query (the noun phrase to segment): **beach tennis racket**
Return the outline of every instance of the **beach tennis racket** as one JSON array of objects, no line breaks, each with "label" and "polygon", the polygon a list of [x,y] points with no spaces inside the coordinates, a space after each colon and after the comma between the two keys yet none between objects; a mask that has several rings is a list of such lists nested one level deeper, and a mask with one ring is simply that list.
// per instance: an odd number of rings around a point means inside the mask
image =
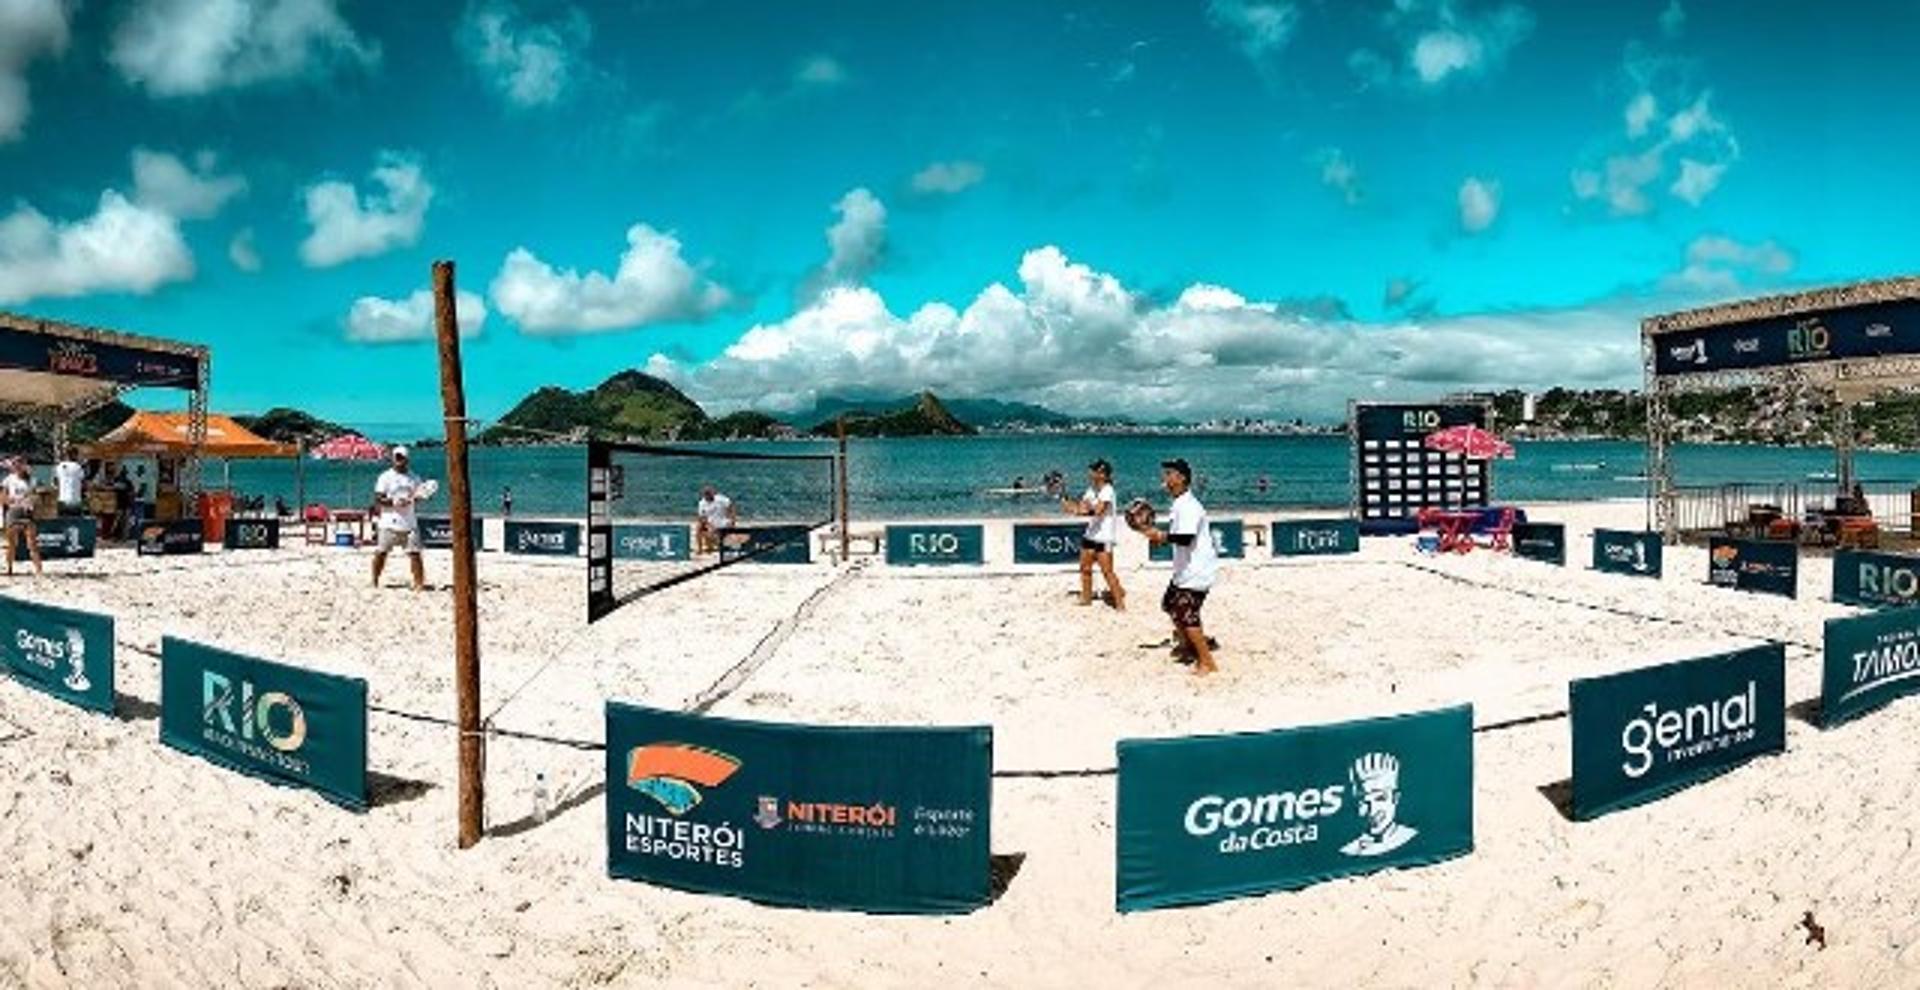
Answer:
[{"label": "beach tennis racket", "polygon": [[1155,518],[1155,512],[1151,504],[1144,499],[1136,499],[1129,503],[1125,512],[1125,516],[1128,526],[1137,532],[1143,532],[1153,525]]},{"label": "beach tennis racket", "polygon": [[429,479],[422,482],[414,491],[413,500],[417,502],[431,498],[438,490],[437,481]]}]

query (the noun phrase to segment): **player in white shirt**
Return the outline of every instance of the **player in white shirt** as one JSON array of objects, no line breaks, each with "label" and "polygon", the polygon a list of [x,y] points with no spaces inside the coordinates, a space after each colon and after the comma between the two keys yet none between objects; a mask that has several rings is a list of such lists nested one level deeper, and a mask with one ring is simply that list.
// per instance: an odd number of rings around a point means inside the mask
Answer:
[{"label": "player in white shirt", "polygon": [[409,450],[403,446],[395,446],[391,452],[392,465],[377,478],[375,486],[375,502],[380,511],[377,527],[377,544],[372,566],[373,585],[379,588],[388,552],[404,544],[409,557],[413,590],[417,592],[425,588],[422,547],[415,507],[423,481],[410,470]]},{"label": "player in white shirt", "polygon": [[737,513],[730,498],[720,493],[710,484],[702,488],[701,497],[696,507],[696,546],[699,553],[715,552],[719,549],[721,533],[737,526]]},{"label": "player in white shirt", "polygon": [[1186,460],[1178,459],[1162,462],[1163,485],[1174,498],[1167,531],[1163,532],[1151,524],[1151,518],[1134,524],[1152,544],[1171,543],[1173,547],[1173,573],[1161,605],[1172,621],[1177,652],[1192,656],[1195,675],[1205,675],[1217,671],[1211,645],[1202,625],[1201,610],[1218,574],[1218,558],[1206,510],[1190,489],[1193,473]]},{"label": "player in white shirt", "polygon": [[1112,553],[1118,537],[1116,496],[1112,484],[1112,467],[1105,459],[1097,459],[1089,465],[1089,487],[1078,501],[1062,498],[1062,507],[1068,514],[1090,517],[1083,536],[1080,563],[1081,590],[1079,604],[1086,607],[1092,603],[1093,567],[1098,564],[1107,585],[1113,607],[1123,612],[1125,608],[1125,592],[1114,570]]},{"label": "player in white shirt", "polygon": [[70,447],[63,452],[63,456],[54,469],[59,509],[61,516],[76,516],[85,514],[83,499],[83,489],[86,471],[84,467],[75,458],[75,451]]},{"label": "player in white shirt", "polygon": [[36,578],[42,573],[42,561],[34,512],[34,489],[30,467],[23,457],[9,465],[0,481],[0,512],[4,519],[4,541],[0,545],[0,554],[5,555],[7,576],[13,575],[14,549],[19,540],[24,539]]}]

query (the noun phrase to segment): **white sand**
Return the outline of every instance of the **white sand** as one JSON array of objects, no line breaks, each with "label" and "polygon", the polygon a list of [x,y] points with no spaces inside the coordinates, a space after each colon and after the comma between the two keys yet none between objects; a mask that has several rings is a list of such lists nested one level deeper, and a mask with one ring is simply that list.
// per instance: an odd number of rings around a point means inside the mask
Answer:
[{"label": "white sand", "polygon": [[[454,733],[443,727],[374,714],[370,759],[381,804],[363,817],[161,747],[150,713],[126,722],[89,715],[10,683],[0,689],[0,986],[888,986],[1657,985],[1920,986],[1919,701],[1907,701],[1830,733],[1790,719],[1787,751],[1656,803],[1576,826],[1540,790],[1569,775],[1568,724],[1552,720],[1477,736],[1476,853],[1439,866],[1331,882],[1301,892],[1123,917],[1114,914],[1114,781],[1109,777],[996,781],[993,850],[1025,859],[1002,898],[968,917],[902,918],[782,910],[605,878],[601,754],[504,739],[490,745],[492,836],[472,851],[454,850]],[[1122,556],[1133,611],[1073,607],[1071,571],[1009,567],[1005,524],[989,527],[990,566],[973,570],[741,566],[654,597],[584,628],[581,563],[482,557],[487,712],[543,670],[497,718],[507,728],[598,741],[605,697],[682,707],[780,630],[760,665],[714,711],[722,715],[831,722],[993,724],[1000,770],[1110,768],[1116,738],[1270,728],[1473,701],[1480,724],[1564,709],[1566,679],[1776,639],[1818,644],[1823,620],[1853,611],[1829,603],[1826,561],[1807,560],[1798,602],[1706,587],[1703,550],[1670,547],[1664,581],[1590,573],[1587,533],[1593,526],[1638,527],[1638,503],[1541,507],[1533,516],[1570,524],[1568,569],[1480,553],[1440,560],[1415,556],[1407,540],[1368,541],[1359,557],[1232,563],[1208,606],[1209,627],[1225,642],[1220,676],[1202,681],[1141,644],[1166,636],[1156,605],[1166,574],[1130,539]],[[113,613],[121,642],[155,647],[162,632],[369,679],[374,705],[446,716],[453,712],[447,595],[364,588],[364,552],[305,550],[154,561],[116,552],[1,591]],[[119,688],[139,706],[158,700],[158,661],[122,650]],[[536,770],[555,782],[564,810],[543,827],[525,822]],[[1818,653],[1789,648],[1789,701],[1818,694]],[[1827,949],[1806,945],[1797,923],[1809,909],[1826,929]],[[429,554],[430,580],[446,583],[446,555]]]}]

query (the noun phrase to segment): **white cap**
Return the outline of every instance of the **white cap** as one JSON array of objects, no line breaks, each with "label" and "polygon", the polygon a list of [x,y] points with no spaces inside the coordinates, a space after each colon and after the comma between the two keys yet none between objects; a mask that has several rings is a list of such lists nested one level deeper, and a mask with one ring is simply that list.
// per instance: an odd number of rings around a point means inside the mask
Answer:
[{"label": "white cap", "polygon": [[390,456],[395,457],[410,457],[410,450],[404,445],[395,445],[390,452]]}]

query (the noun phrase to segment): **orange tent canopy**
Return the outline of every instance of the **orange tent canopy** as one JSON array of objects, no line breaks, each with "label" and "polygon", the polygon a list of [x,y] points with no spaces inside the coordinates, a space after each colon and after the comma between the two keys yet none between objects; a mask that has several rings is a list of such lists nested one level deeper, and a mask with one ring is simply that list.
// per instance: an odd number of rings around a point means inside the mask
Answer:
[{"label": "orange tent canopy", "polygon": [[[189,438],[189,416],[185,413],[162,413],[140,411],[94,443],[83,447],[86,456],[97,458],[128,456],[190,456],[194,450]],[[294,445],[274,443],[253,433],[226,416],[209,413],[206,418],[206,439],[201,451],[202,456],[221,458],[255,458],[296,457],[298,452]]]}]

